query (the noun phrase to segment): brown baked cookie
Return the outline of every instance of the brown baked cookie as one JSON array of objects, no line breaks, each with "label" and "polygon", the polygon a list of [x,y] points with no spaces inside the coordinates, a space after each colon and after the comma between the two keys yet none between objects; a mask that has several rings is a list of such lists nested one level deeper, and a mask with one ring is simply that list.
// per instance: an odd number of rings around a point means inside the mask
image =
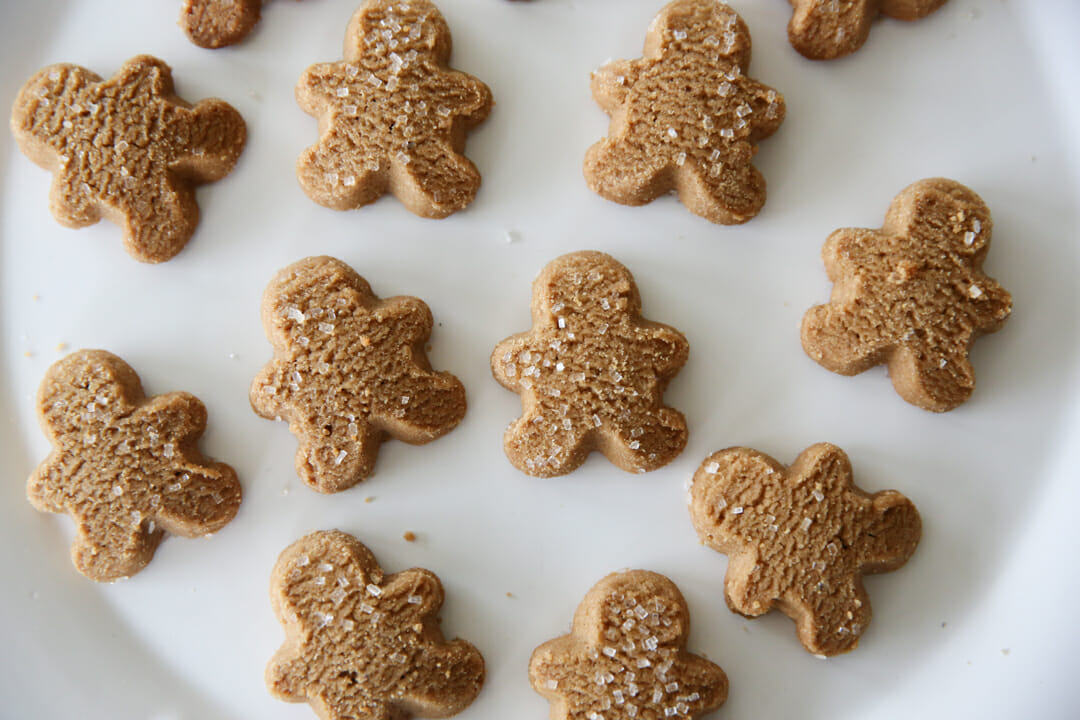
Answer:
[{"label": "brown baked cookie", "polygon": [[446,434],[460,422],[466,410],[465,391],[459,380],[447,372],[433,372],[423,349],[433,327],[429,307],[416,297],[394,297],[383,300],[373,294],[367,282],[343,262],[326,256],[306,258],[281,270],[265,290],[262,307],[263,327],[274,349],[274,359],[262,369],[251,386],[250,399],[255,412],[266,419],[286,419],[299,442],[295,463],[299,476],[316,491],[330,493],[350,488],[370,475],[382,440],[389,436],[413,444],[423,444]]},{"label": "brown baked cookie", "polygon": [[317,203],[336,210],[355,209],[372,202],[389,191],[412,212],[423,217],[442,218],[471,204],[481,180],[476,167],[463,155],[466,133],[486,118],[493,104],[489,88],[477,79],[447,67],[452,44],[449,29],[437,8],[427,0],[366,0],[354,14],[345,34],[344,61],[310,66],[295,87],[300,108],[319,119],[320,140],[298,157],[297,176],[306,194]]},{"label": "brown baked cookie", "polygon": [[891,490],[869,495],[853,484],[851,465],[844,451],[830,444],[822,443],[807,448],[788,469],[769,456],[748,448],[730,448],[710,455],[696,472],[690,492],[690,515],[702,543],[730,557],[724,586],[727,604],[733,611],[753,619],[776,607],[796,621],[799,640],[810,653],[829,656],[853,650],[871,619],[870,601],[862,583],[862,575],[899,569],[913,553],[921,535],[921,521],[915,506],[901,494]]},{"label": "brown baked cookie", "polygon": [[263,0],[183,0],[179,23],[189,38],[195,45],[205,48],[214,49],[240,42],[250,33],[260,18],[260,11]]},{"label": "brown baked cookie", "polygon": [[766,199],[766,180],[751,163],[759,141],[773,134],[782,123],[786,109],[781,94],[746,75],[751,56],[751,39],[744,21],[728,6],[715,0],[675,0],[663,8],[648,30],[643,56],[640,60],[609,62],[592,75],[593,98],[611,117],[609,136],[592,146],[585,155],[584,174],[591,189],[609,200],[628,205],[643,205],[674,189],[688,210],[714,223],[731,224],[744,223],[758,213]]},{"label": "brown baked cookie", "polygon": [[551,703],[551,720],[612,720],[619,717],[634,720],[663,720],[667,718],[696,718],[721,706],[727,698],[728,682],[722,668],[686,650],[689,627],[689,611],[679,589],[665,576],[643,570],[631,570],[610,574],[591,589],[575,612],[571,633],[542,644],[532,655],[529,672],[533,688]]},{"label": "brown baked cookie", "polygon": [[852,53],[862,47],[868,37],[871,25],[879,14],[900,20],[911,21],[925,17],[945,4],[946,0],[789,0],[794,10],[788,26],[789,41],[795,49],[807,58],[818,60],[835,59]]},{"label": "brown baked cookie", "polygon": [[75,228],[91,225],[104,217],[123,227],[125,250],[138,261],[155,263],[170,259],[181,250],[193,234],[199,218],[194,186],[220,179],[232,170],[246,142],[246,127],[238,111],[219,99],[203,100],[193,107],[175,95],[170,69],[162,60],[142,55],[127,61],[115,76],[105,81],[85,68],[65,64],[46,67],[31,78],[21,90],[13,107],[11,127],[20,148],[32,161],[55,174],[49,206],[59,223]]},{"label": "brown baked cookie", "polygon": [[597,449],[622,470],[641,473],[666,465],[683,450],[688,436],[684,415],[662,404],[665,386],[686,362],[689,346],[684,336],[672,327],[642,319],[639,292],[629,271],[613,258],[600,252],[588,251],[564,255],[548,264],[534,282],[532,303],[533,329],[500,342],[491,355],[492,374],[503,386],[522,395],[523,415],[506,429],[503,448],[514,466],[531,476],[546,477],[568,474],[581,465],[590,452]]},{"label": "brown baked cookie", "polygon": [[50,367],[38,391],[37,405],[40,423],[54,450],[32,473],[27,484],[27,497],[38,511],[70,514],[77,525],[71,556],[77,569],[93,581],[113,581],[133,575],[149,563],[165,532],[194,538],[221,530],[235,515],[241,502],[241,487],[231,466],[204,459],[195,444],[204,431],[207,417],[204,405],[192,395],[178,392],[146,398],[136,372],[120,358],[102,350],[84,350],[70,354]]},{"label": "brown baked cookie", "polygon": [[879,364],[887,364],[895,390],[908,402],[936,413],[951,410],[967,400],[975,388],[975,375],[967,354],[977,336],[1000,329],[1011,312],[1011,295],[980,270],[989,249],[992,227],[989,209],[973,191],[952,180],[937,178],[914,182],[893,200],[881,230],[844,228],[832,233],[821,251],[829,278],[835,283],[830,303],[809,309],[802,321],[802,344],[807,354],[828,370],[852,376]]},{"label": "brown baked cookie", "polygon": [[274,697],[291,702],[308,702],[321,719],[381,718],[402,720],[413,716],[443,718],[456,714],[474,701],[486,677],[483,658],[475,647],[463,640],[444,641],[437,616],[445,595],[439,579],[427,569],[412,569],[386,576],[369,550],[353,537],[339,531],[314,532],[289,546],[278,558],[271,580],[271,600],[275,614],[285,627],[286,640],[266,669],[266,682]]}]

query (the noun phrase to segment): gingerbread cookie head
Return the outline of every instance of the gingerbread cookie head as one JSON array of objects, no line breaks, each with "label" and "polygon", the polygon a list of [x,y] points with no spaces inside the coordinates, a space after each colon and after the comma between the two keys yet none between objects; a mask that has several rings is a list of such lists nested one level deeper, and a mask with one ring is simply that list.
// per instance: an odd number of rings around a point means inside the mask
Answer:
[{"label": "gingerbread cookie head", "polygon": [[476,167],[463,155],[466,132],[486,118],[493,104],[489,89],[481,81],[447,67],[452,42],[447,25],[436,7],[427,0],[366,0],[355,13],[347,29],[343,62],[312,65],[302,76],[295,90],[301,109],[319,119],[320,140],[301,155],[296,166],[299,180],[306,194],[321,205],[339,210],[359,208],[391,191],[413,214],[440,219],[471,204],[481,180]]},{"label": "gingerbread cookie head", "polygon": [[717,708],[725,702],[729,684],[722,668],[686,650],[690,614],[680,591],[667,577],[644,570],[631,570],[608,575],[591,589],[575,612],[571,633],[540,645],[532,654],[529,673],[533,688],[551,702],[551,720],[597,720],[601,718],[627,718],[631,720],[655,720],[696,718]]},{"label": "gingerbread cookie head", "polygon": [[759,141],[775,133],[785,115],[784,99],[779,93],[746,75],[751,57],[750,35],[744,22],[730,7],[716,0],[675,0],[662,9],[647,33],[643,59],[608,63],[592,74],[592,96],[611,117],[608,137],[593,145],[586,154],[583,172],[590,187],[605,198],[625,205],[643,205],[672,190],[690,211],[718,224],[744,223],[759,212],[765,201],[765,179],[751,163]]},{"label": "gingerbread cookie head", "polygon": [[862,47],[868,37],[871,25],[879,13],[895,19],[910,21],[925,17],[942,6],[948,0],[789,0],[794,9],[788,28],[789,41],[796,50],[809,59],[822,60],[835,59],[852,53]]},{"label": "gingerbread cookie head", "polygon": [[562,256],[545,267],[533,284],[533,330],[506,339],[497,346],[490,357],[493,374],[501,384],[522,396],[523,414],[505,432],[504,449],[516,468],[538,477],[562,475],[577,469],[593,449],[601,452],[622,469],[633,472],[651,471],[673,460],[685,446],[688,432],[683,414],[663,405],[663,391],[688,358],[688,343],[676,329],[641,318],[641,302],[635,282],[627,269],[607,254],[589,251]]},{"label": "gingerbread cookie head", "polygon": [[921,536],[921,521],[915,506],[901,494],[892,490],[869,495],[853,484],[851,465],[844,451],[825,442],[806,449],[788,469],[767,455],[748,448],[731,448],[708,456],[695,475],[690,493],[690,515],[702,543],[730,557],[724,586],[727,604],[734,611],[753,619],[776,607],[796,621],[799,640],[809,652],[827,657],[855,649],[871,618],[871,604],[862,582],[863,574],[896,570],[912,555]]},{"label": "gingerbread cookie head", "polygon": [[217,99],[203,100],[193,107],[175,95],[170,69],[164,62],[149,56],[140,56],[127,61],[116,75],[106,81],[80,66],[55,64],[40,71],[21,89],[12,111],[11,128],[23,152],[34,162],[55,174],[49,203],[54,217],[63,225],[75,228],[91,225],[104,217],[123,227],[125,250],[140,262],[162,262],[176,255],[191,237],[199,220],[194,186],[223,178],[233,168],[246,141],[245,123],[234,108]]},{"label": "gingerbread cookie head", "polygon": [[37,405],[42,428],[53,446],[52,454],[29,476],[27,498],[40,511],[70,514],[76,524],[76,538],[72,547],[72,560],[79,571],[95,581],[113,581],[133,575],[147,565],[166,532],[193,538],[218,531],[235,516],[241,500],[241,487],[231,466],[206,460],[194,445],[205,429],[207,411],[198,399],[184,392],[146,398],[136,373],[121,359],[102,350],[85,350],[71,354],[51,366],[39,389]]},{"label": "gingerbread cookie head", "polygon": [[272,694],[288,702],[308,702],[322,720],[368,718],[449,717],[466,708],[477,697],[485,677],[484,660],[475,647],[461,639],[445,642],[437,616],[444,597],[440,580],[428,570],[413,569],[386,576],[369,550],[354,538],[339,531],[316,532],[295,542],[280,555],[271,578],[271,596],[274,612],[285,628],[287,639],[266,668],[266,682]]},{"label": "gingerbread cookie head", "polygon": [[432,371],[423,348],[432,330],[432,313],[421,300],[411,297],[395,297],[383,300],[373,294],[367,282],[341,261],[326,256],[304,259],[280,271],[265,291],[262,308],[263,326],[276,354],[253,381],[250,393],[252,407],[262,417],[287,420],[300,443],[296,456],[297,473],[309,486],[325,494],[347,489],[370,475],[382,440],[388,436],[413,444],[427,443],[452,430],[466,413],[464,386],[452,374]]},{"label": "gingerbread cookie head", "polygon": [[830,303],[809,309],[802,321],[802,345],[809,356],[827,369],[845,375],[855,375],[884,362],[897,392],[908,402],[936,413],[950,410],[965,402],[974,390],[975,374],[967,355],[977,336],[1000,329],[1011,313],[1011,296],[981,269],[990,245],[992,222],[988,208],[974,192],[952,180],[938,178],[914,182],[894,199],[881,230],[841,229],[831,234],[821,251],[829,278],[835,283]]},{"label": "gingerbread cookie head", "polygon": [[260,18],[262,0],[183,0],[179,23],[190,40],[196,45],[204,48],[213,49],[224,47],[241,41],[250,33]]}]

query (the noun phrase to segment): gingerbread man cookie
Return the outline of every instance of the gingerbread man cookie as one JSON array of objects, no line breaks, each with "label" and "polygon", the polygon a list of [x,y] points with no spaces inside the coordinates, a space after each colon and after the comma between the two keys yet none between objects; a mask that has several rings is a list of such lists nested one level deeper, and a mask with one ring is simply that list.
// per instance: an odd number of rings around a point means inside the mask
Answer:
[{"label": "gingerbread man cookie", "polygon": [[313,65],[303,74],[295,90],[301,109],[319,119],[320,140],[301,155],[296,166],[300,184],[309,197],[320,204],[336,210],[355,209],[372,202],[389,191],[412,212],[423,217],[442,218],[471,204],[481,182],[477,168],[463,155],[466,133],[486,118],[493,104],[489,88],[471,76],[447,68],[452,44],[449,29],[437,8],[427,0],[366,0],[355,13],[346,31],[344,61]]},{"label": "gingerbread man cookie", "polygon": [[908,402],[930,411],[945,412],[965,402],[974,390],[975,376],[967,355],[977,336],[1000,329],[1011,313],[1011,295],[981,270],[990,245],[992,223],[989,209],[973,191],[952,180],[937,178],[914,182],[893,200],[881,230],[844,228],[832,233],[821,251],[828,276],[835,283],[830,303],[809,309],[802,321],[802,344],[807,354],[827,369],[845,375],[855,375],[881,363],[887,364],[895,390]]},{"label": "gingerbread man cookie", "polygon": [[192,395],[177,392],[146,398],[136,372],[118,357],[102,350],[86,350],[72,353],[50,367],[40,387],[37,402],[39,418],[54,450],[31,474],[27,486],[27,498],[39,511],[70,514],[76,524],[76,537],[71,549],[75,568],[94,581],[112,581],[128,577],[146,567],[166,533],[194,538],[221,530],[235,515],[241,501],[241,487],[231,466],[204,459],[195,445],[205,428],[207,416],[203,404]]},{"label": "gingerbread man cookie", "polygon": [[484,660],[475,647],[461,639],[445,642],[437,615],[445,596],[439,579],[427,569],[412,569],[386,576],[369,550],[354,538],[339,531],[315,532],[290,545],[277,560],[271,580],[271,599],[275,614],[285,627],[287,639],[266,668],[266,681],[273,695],[288,702],[308,702],[322,720],[370,718],[448,717],[461,711],[477,697],[485,677]]},{"label": "gingerbread man cookie", "polygon": [[551,703],[551,720],[597,720],[606,719],[655,720],[696,718],[721,706],[726,700],[729,681],[720,667],[686,650],[689,627],[689,612],[681,593],[667,577],[644,570],[632,570],[610,574],[588,592],[575,613],[571,633],[545,643],[535,650],[530,661],[530,678],[533,688]]},{"label": "gingerbread man cookie", "polygon": [[394,297],[383,300],[373,294],[367,282],[344,263],[331,257],[311,257],[282,269],[265,290],[262,308],[263,326],[276,354],[254,380],[249,394],[253,409],[264,418],[287,420],[299,443],[295,464],[300,477],[317,492],[330,493],[346,489],[370,476],[382,440],[388,436],[413,444],[423,444],[446,434],[460,422],[466,410],[464,388],[457,378],[446,372],[433,373],[423,348],[432,331],[432,317],[427,305],[415,297]]},{"label": "gingerbread man cookie", "polygon": [[62,225],[75,228],[92,225],[103,216],[124,228],[124,249],[138,261],[154,263],[171,259],[184,247],[194,232],[199,216],[194,186],[220,179],[232,170],[246,142],[246,127],[238,111],[219,99],[203,100],[193,107],[175,95],[169,66],[151,56],[137,56],[128,62],[107,82],[85,68],[65,64],[46,67],[31,78],[21,90],[12,111],[11,128],[22,151],[37,164],[55,173],[50,199],[51,212]]},{"label": "gingerbread man cookie", "polygon": [[612,462],[626,471],[645,472],[666,465],[684,449],[688,435],[683,414],[661,404],[667,383],[687,361],[688,344],[684,336],[672,327],[642,319],[639,292],[629,271],[608,254],[588,251],[564,255],[548,264],[533,283],[533,330],[506,339],[494,349],[490,360],[494,377],[505,387],[522,395],[523,416],[508,427],[504,440],[505,452],[515,467],[530,475],[544,477],[566,474],[576,469],[593,449],[602,452]]},{"label": "gingerbread man cookie", "polygon": [[788,28],[789,41],[795,49],[807,58],[818,60],[835,59],[852,53],[862,47],[868,37],[871,25],[879,13],[900,20],[911,21],[923,18],[944,5],[947,0],[789,0],[794,9]]},{"label": "gingerbread man cookie", "polygon": [[921,521],[914,504],[898,492],[889,490],[870,495],[853,485],[851,465],[844,451],[825,442],[806,449],[788,469],[767,455],[748,448],[730,448],[708,456],[695,475],[690,491],[690,515],[702,543],[730,557],[724,586],[727,605],[734,611],[753,619],[776,607],[796,621],[799,640],[810,653],[829,656],[854,650],[871,619],[871,605],[861,580],[864,574],[897,570],[911,557],[921,536]]},{"label": "gingerbread man cookie", "polygon": [[745,23],[730,7],[716,0],[675,0],[664,7],[654,20],[646,37],[643,59],[610,62],[592,74],[592,96],[611,117],[609,136],[592,146],[585,155],[584,174],[591,189],[608,199],[625,205],[643,205],[674,189],[688,210],[714,223],[731,224],[743,223],[758,214],[766,199],[766,180],[750,162],[757,151],[757,142],[775,133],[786,114],[782,95],[746,75],[751,57],[751,39]]}]

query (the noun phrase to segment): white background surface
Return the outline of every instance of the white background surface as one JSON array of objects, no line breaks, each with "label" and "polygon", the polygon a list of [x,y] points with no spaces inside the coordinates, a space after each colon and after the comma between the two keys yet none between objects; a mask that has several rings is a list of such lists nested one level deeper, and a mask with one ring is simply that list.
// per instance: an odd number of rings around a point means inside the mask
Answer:
[{"label": "white background surface", "polygon": [[[812,64],[786,44],[789,5],[781,0],[737,1],[755,41],[750,74],[786,94],[788,119],[756,158],[770,185],[762,215],[741,227],[712,226],[667,197],[639,210],[610,204],[587,190],[579,170],[585,149],[607,131],[607,117],[588,96],[588,72],[610,57],[637,57],[658,0],[441,0],[456,46],[451,64],[488,82],[498,103],[489,120],[471,135],[466,149],[485,179],[470,209],[440,222],[416,218],[391,197],[357,212],[336,213],[309,202],[294,180],[294,158],[316,138],[316,123],[293,103],[293,85],[307,64],[337,59],[354,0],[270,2],[254,35],[233,49],[207,51],[191,46],[175,24],[180,2],[3,0],[0,11],[0,98],[9,103],[32,72],[52,62],[77,62],[107,77],[128,57],[147,51],[172,64],[179,94],[191,101],[217,95],[237,106],[249,124],[249,143],[233,175],[200,191],[201,226],[184,252],[163,266],[139,265],[122,251],[119,230],[107,222],[80,231],[62,229],[47,212],[48,175],[21,156],[8,133],[0,144],[0,717],[308,718],[311,709],[273,701],[263,686],[263,667],[284,636],[267,602],[268,576],[278,552],[307,531],[337,527],[360,537],[389,572],[420,565],[440,574],[447,591],[443,631],[476,643],[488,662],[487,686],[461,719],[545,718],[549,707],[527,684],[527,662],[533,646],[566,631],[576,605],[595,581],[618,567],[643,567],[670,575],[688,599],[693,620],[690,648],[721,664],[731,679],[730,699],[715,718],[1075,717],[1080,709],[1075,680],[1078,488],[1078,214],[1077,51],[1066,46],[1080,21],[1080,6],[1069,0],[956,0],[918,24],[879,21],[864,49],[844,61]],[[285,426],[258,419],[247,405],[247,384],[271,353],[258,320],[261,291],[278,267],[323,252],[348,261],[381,295],[416,294],[434,310],[431,362],[465,383],[471,408],[458,429],[426,447],[385,443],[372,478],[348,492],[322,497],[299,483],[291,466],[295,443]],[[128,582],[99,586],[76,574],[69,562],[70,519],[37,514],[24,499],[24,479],[49,450],[34,417],[32,397],[59,344],[110,349],[137,369],[149,394],[187,389],[205,400],[211,419],[202,449],[237,468],[246,496],[236,520],[210,540],[166,539],[149,567]],[[897,488],[916,501],[925,523],[922,545],[904,570],[868,579],[875,619],[855,653],[822,663],[800,649],[791,621],[777,613],[751,623],[729,612],[721,597],[725,558],[698,545],[685,508],[683,486],[706,454],[729,445],[750,445],[788,463],[806,446],[825,439],[847,449],[863,489]],[[569,477],[539,481],[517,473],[501,453],[502,432],[521,404],[490,377],[488,355],[498,340],[529,327],[530,280],[545,263],[562,253],[589,248],[611,252],[636,275],[647,317],[679,327],[691,342],[690,360],[665,397],[689,419],[690,445],[672,465],[644,476],[627,475],[598,455]],[[879,227],[890,199],[914,179],[950,176],[976,189],[992,209],[996,230],[986,270],[1014,294],[1015,310],[1003,332],[980,339],[972,355],[979,386],[969,403],[941,417],[900,401],[880,368],[853,379],[830,374],[802,354],[797,331],[802,312],[829,296],[818,250],[828,233],[840,226]]]}]

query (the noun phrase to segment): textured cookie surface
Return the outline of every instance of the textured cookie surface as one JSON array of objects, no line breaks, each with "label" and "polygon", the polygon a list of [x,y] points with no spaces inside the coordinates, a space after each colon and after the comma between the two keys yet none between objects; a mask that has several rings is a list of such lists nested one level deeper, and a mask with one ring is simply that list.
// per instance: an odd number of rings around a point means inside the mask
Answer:
[{"label": "textured cookie surface", "polygon": [[83,350],[69,355],[51,366],[40,387],[37,400],[40,422],[54,449],[29,477],[26,494],[33,505],[41,511],[70,514],[76,524],[76,538],[72,547],[72,560],[79,571],[95,581],[112,581],[133,575],[148,563],[166,532],[194,538],[218,531],[234,517],[241,501],[241,487],[231,466],[206,460],[194,445],[205,429],[207,411],[198,399],[184,392],[146,397],[136,374],[122,359],[102,350]]},{"label": "textured cookie surface", "polygon": [[103,216],[123,227],[125,250],[141,262],[162,262],[176,255],[191,238],[199,219],[194,186],[222,178],[233,168],[246,142],[246,127],[239,113],[221,100],[207,99],[193,107],[175,95],[171,73],[166,63],[149,56],[138,56],[126,62],[107,82],[85,68],[67,64],[48,66],[32,77],[20,91],[12,111],[11,128],[20,148],[32,161],[55,174],[49,201],[52,213],[61,224],[74,228],[92,225]]},{"label": "textured cookie surface", "polygon": [[181,11],[180,25],[193,43],[203,48],[219,48],[239,42],[248,35],[260,18],[260,11],[263,0],[184,0]]},{"label": "textured cookie surface", "polygon": [[341,261],[328,257],[312,257],[293,264],[280,271],[265,291],[262,307],[263,327],[274,349],[274,358],[257,376],[250,389],[251,405],[261,417],[287,420],[299,443],[295,464],[300,477],[313,488],[326,494],[349,488],[370,475],[381,441],[388,436],[413,444],[426,443],[450,431],[464,416],[466,405],[463,385],[452,374],[432,371],[423,348],[432,330],[432,313],[421,300],[411,297],[377,298],[366,281]]},{"label": "textured cookie surface", "polygon": [[533,653],[530,663],[530,679],[534,689],[551,702],[551,720],[655,720],[696,718],[719,707],[726,699],[729,685],[722,668],[686,650],[689,627],[689,611],[679,590],[667,577],[641,569],[610,574],[591,589],[575,612],[571,633],[540,645]]},{"label": "textured cookie surface", "polygon": [[685,446],[688,432],[683,414],[662,405],[664,387],[686,362],[689,344],[676,329],[641,318],[641,299],[630,272],[613,258],[600,252],[585,251],[562,256],[548,264],[534,282],[532,305],[533,329],[500,342],[491,355],[492,372],[499,383],[522,396],[523,414],[505,433],[504,450],[515,467],[531,475],[544,477],[566,474],[578,467],[592,450],[599,450],[620,468],[634,472],[653,470],[673,460]]},{"label": "textured cookie surface", "polygon": [[445,642],[437,615],[445,596],[439,579],[427,569],[412,569],[386,576],[369,550],[354,538],[339,531],[314,532],[292,544],[279,556],[271,580],[271,599],[275,613],[286,629],[286,641],[267,666],[266,679],[271,692],[281,700],[309,703],[322,720],[369,718],[447,717],[465,709],[479,693],[485,677],[484,660],[475,647],[461,639]]},{"label": "textured cookie surface", "polygon": [[824,442],[807,448],[788,469],[767,455],[748,448],[731,448],[708,456],[695,475],[691,489],[690,515],[702,543],[729,556],[724,595],[731,610],[755,618],[776,607],[796,621],[799,640],[810,653],[829,656],[853,650],[871,619],[871,606],[861,578],[863,574],[896,570],[912,555],[921,535],[921,520],[912,502],[894,490],[868,495],[853,484],[850,461],[840,449]]},{"label": "textured cookie surface", "polygon": [[340,210],[362,207],[390,191],[413,213],[430,218],[442,218],[471,204],[481,180],[476,167],[463,155],[466,132],[486,118],[493,104],[489,89],[479,80],[447,67],[452,44],[448,27],[436,7],[427,0],[366,0],[355,13],[345,34],[344,61],[313,65],[303,74],[295,90],[301,109],[319,119],[320,140],[301,155],[297,164],[299,182],[308,196],[321,205]]},{"label": "textured cookie surface", "polygon": [[759,141],[775,132],[785,116],[784,98],[774,90],[746,76],[751,56],[751,39],[745,23],[729,6],[715,0],[676,0],[665,6],[649,28],[642,59],[607,63],[592,75],[592,92],[596,102],[612,117],[608,136],[587,150],[583,171],[590,188],[609,200],[628,205],[642,205],[673,189],[689,210],[715,223],[732,224],[745,222],[757,214],[766,200],[765,178],[751,163]]},{"label": "textured cookie surface", "polygon": [[833,232],[821,251],[829,277],[835,283],[830,303],[809,309],[802,321],[802,344],[807,354],[827,369],[845,375],[855,375],[884,362],[897,392],[908,402],[936,413],[951,410],[967,400],[975,388],[975,375],[967,354],[977,336],[1000,329],[1011,312],[1011,295],[981,270],[990,245],[992,225],[989,209],[973,191],[952,180],[937,178],[916,182],[900,193],[892,202],[881,230],[847,228]]},{"label": "textured cookie surface", "polygon": [[809,59],[833,59],[847,55],[859,49],[865,43],[874,19],[880,14],[897,19],[911,21],[925,17],[945,4],[946,0],[789,0],[794,9],[788,28],[789,40],[794,48]]}]

